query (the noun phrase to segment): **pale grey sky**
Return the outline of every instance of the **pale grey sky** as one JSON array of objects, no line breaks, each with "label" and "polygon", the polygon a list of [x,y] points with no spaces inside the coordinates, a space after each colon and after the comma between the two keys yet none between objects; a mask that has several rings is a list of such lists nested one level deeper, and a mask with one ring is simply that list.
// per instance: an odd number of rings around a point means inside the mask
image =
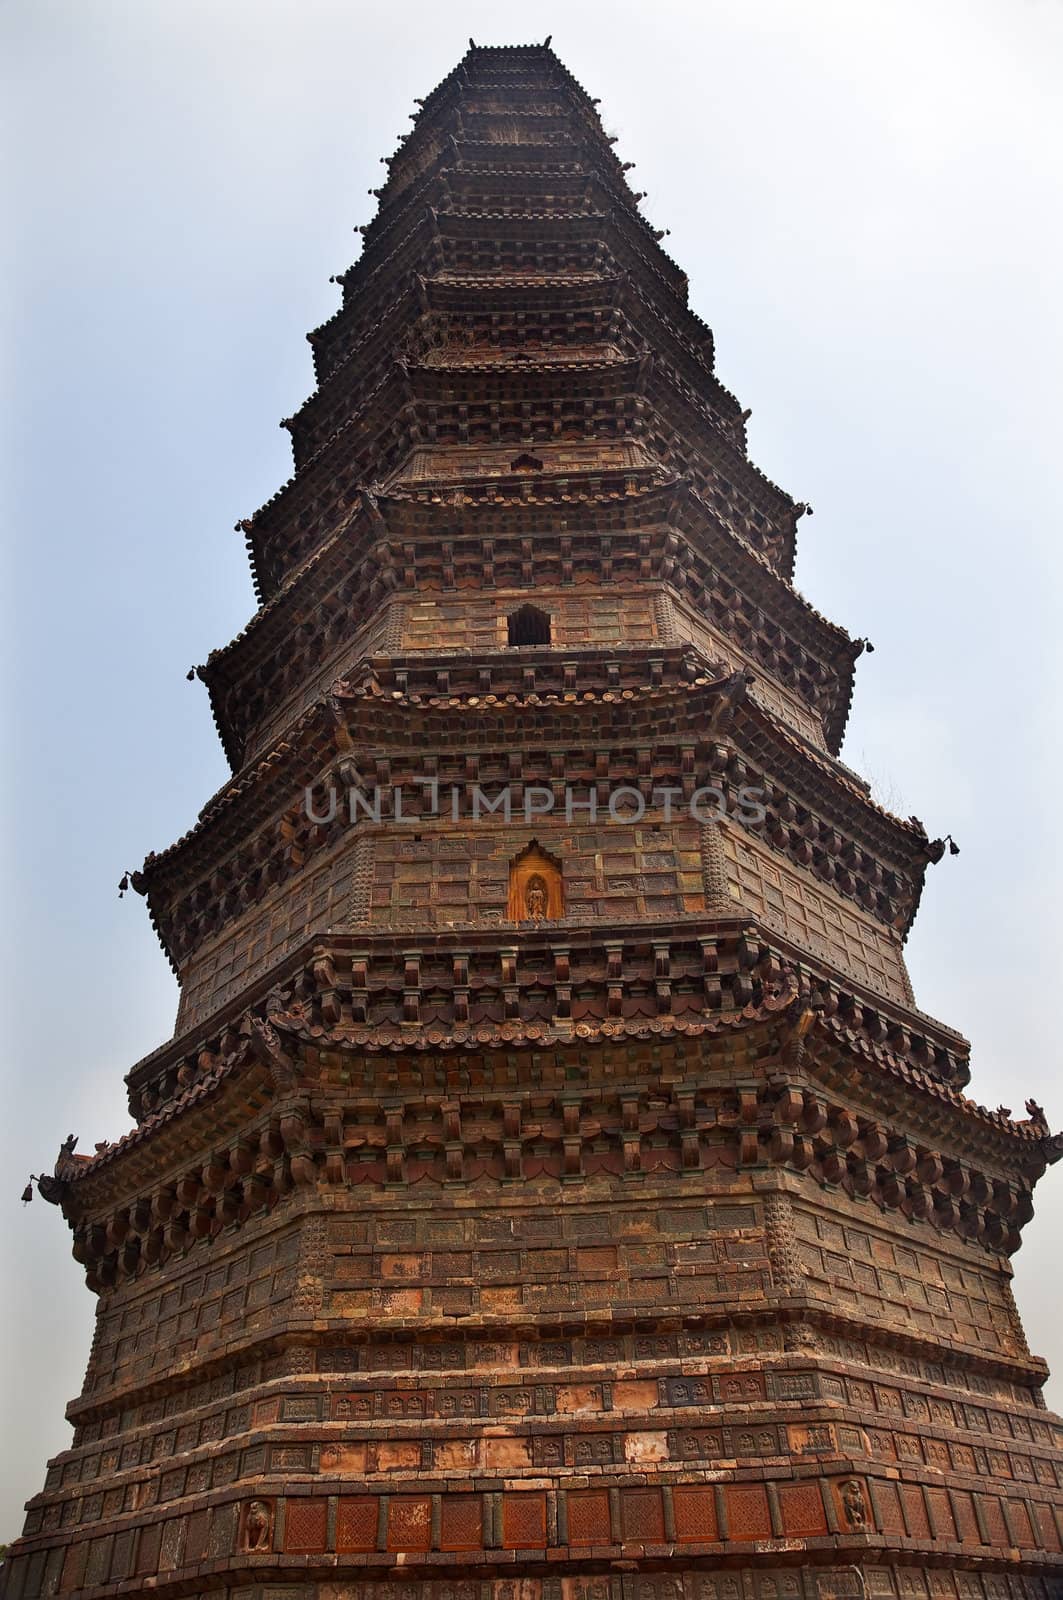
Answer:
[{"label": "pale grey sky", "polygon": [[[117,901],[118,876],[184,832],[226,773],[202,688],[184,673],[243,626],[254,605],[236,520],[259,506],[289,473],[288,439],[277,427],[313,387],[305,334],[337,305],[328,277],[353,260],[370,197],[414,105],[461,57],[470,34],[482,43],[538,42],[545,34],[600,107],[691,285],[691,306],[715,328],[720,378],[750,407],[753,460],[817,514],[802,522],[797,583],[819,609],[877,645],[860,663],[845,759],[872,776],[887,803],[960,840],[963,854],[932,869],[908,953],[919,1004],[973,1039],[974,1098],[1021,1109],[1030,1094],[1063,1126],[1056,1042],[1061,875],[1055,840],[1060,764],[1060,444],[1063,10],[1057,0],[669,0],[528,7],[499,0],[383,7],[349,0],[6,0],[0,7],[6,175],[4,526],[8,538],[7,735],[2,1246],[6,1313],[0,1338],[0,1542],[21,1529],[21,1501],[42,1486],[45,1458],[70,1441],[63,1406],[80,1389],[94,1310],[57,1211],[17,1203],[27,1172],[49,1167],[69,1130],[87,1146],[125,1131],[123,1072],[171,1032],[177,993],[138,897]],[[1059,1370],[1048,1397],[1063,1409],[1063,1338],[1059,1286],[1063,1168],[1046,1175],[1015,1271],[1030,1344]]]}]

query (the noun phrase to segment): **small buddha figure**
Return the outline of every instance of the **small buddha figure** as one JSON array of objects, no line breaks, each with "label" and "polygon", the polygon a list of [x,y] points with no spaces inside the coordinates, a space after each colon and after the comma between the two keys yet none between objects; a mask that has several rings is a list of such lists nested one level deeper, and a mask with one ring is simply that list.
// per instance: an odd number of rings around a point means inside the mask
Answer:
[{"label": "small buddha figure", "polygon": [[560,863],[543,851],[536,841],[534,841],[509,863],[509,889],[506,914],[508,920],[538,924],[547,920],[552,921],[565,916]]},{"label": "small buddha figure", "polygon": [[525,909],[528,919],[537,922],[543,920],[547,913],[547,892],[546,885],[541,875],[535,873],[528,881],[525,891]]}]

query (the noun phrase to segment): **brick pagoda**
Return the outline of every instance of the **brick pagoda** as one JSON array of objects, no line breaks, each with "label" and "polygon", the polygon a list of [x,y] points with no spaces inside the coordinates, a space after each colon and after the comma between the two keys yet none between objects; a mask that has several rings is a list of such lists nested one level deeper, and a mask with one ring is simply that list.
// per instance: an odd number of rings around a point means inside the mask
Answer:
[{"label": "brick pagoda", "polygon": [[393,157],[336,315],[311,335],[318,389],[290,421],[295,475],[244,525],[259,608],[243,633],[200,668],[233,774],[181,841],[147,860],[135,881],[182,986],[175,1036],[128,1074],[134,1131],[85,1157],[68,1141],[41,1192],[62,1207],[99,1313],[71,1447],[53,1460],[7,1567],[7,1599],[140,1594],[274,1600],[819,1600],[836,1596],[1046,1600],[1063,1589],[1063,1429],[1040,1398],[1046,1366],[1026,1348],[1010,1275],[1036,1181],[1063,1147],[1032,1102],[1023,1121],[969,1100],[966,1041],[915,1008],[901,948],[941,842],[883,810],[839,756],[859,643],[814,611],[791,585],[799,505],[747,459],[744,409],[714,376],[712,333],[687,306],[687,282],[644,219],[591,100],[548,47],[473,47],[420,107]]}]

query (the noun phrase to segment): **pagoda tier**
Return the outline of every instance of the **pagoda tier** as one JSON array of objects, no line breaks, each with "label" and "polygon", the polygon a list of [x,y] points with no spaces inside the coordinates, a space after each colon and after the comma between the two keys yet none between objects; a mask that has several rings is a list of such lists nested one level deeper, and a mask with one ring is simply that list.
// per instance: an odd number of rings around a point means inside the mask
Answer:
[{"label": "pagoda tier", "polygon": [[[148,862],[136,880],[183,984],[181,1023],[200,1016],[230,990],[234,960],[243,979],[314,929],[333,925],[441,929],[491,925],[516,937],[525,918],[511,903],[512,860],[532,839],[563,857],[563,902],[549,919],[556,930],[632,919],[705,913],[717,860],[731,851],[729,903],[771,916],[813,955],[834,934],[839,969],[902,1000],[910,997],[900,946],[917,904],[925,866],[940,850],[915,823],[901,823],[870,801],[866,788],[755,700],[742,672],[724,676],[690,649],[672,646],[653,655],[586,650],[483,651],[446,669],[413,655],[370,659],[307,709],[285,738],[223,790],[185,839]],[[743,825],[730,812],[745,814],[750,795],[761,813]],[[512,748],[513,720],[521,722],[521,746]]]},{"label": "pagoda tier", "polygon": [[[504,476],[461,479],[458,488],[420,477],[385,494],[361,495],[333,534],[313,551],[231,645],[213,654],[202,668],[222,740],[234,770],[257,753],[304,701],[308,685],[323,688],[376,637],[394,638],[398,648],[446,655],[494,641],[507,593],[517,606],[533,591],[552,594],[559,646],[590,640],[629,649],[686,639],[757,675],[757,689],[804,738],[837,753],[848,715],[853,664],[864,645],[821,617],[749,547],[731,534],[689,484],[657,479],[639,468],[601,466],[581,481],[543,471],[511,474],[506,450]],[[487,641],[424,626],[432,604],[464,618],[479,608]],[[641,602],[643,616],[636,618],[631,600]]]},{"label": "pagoda tier", "polygon": [[260,607],[244,632],[200,667],[232,774],[190,831],[133,877],[182,986],[175,1036],[128,1072],[133,1131],[83,1158],[69,1139],[39,1192],[62,1208],[99,1315],[71,1447],[55,1458],[4,1569],[5,1600],[61,1595],[272,1600],[1050,1600],[1063,1585],[1063,1424],[1043,1408],[1044,1363],[1027,1348],[1010,1284],[1036,1183],[1063,1148],[1032,1101],[1021,1121],[970,1100],[967,1041],[916,1008],[902,952],[939,839],[883,810],[839,756],[861,642],[817,614],[791,585],[799,505],[748,461],[745,412],[715,377],[712,334],[686,306],[686,280],[646,223],[589,98],[545,46],[471,51],[424,103],[395,155],[335,316],[310,336],[319,388],[289,420],[296,474],[244,527]]},{"label": "pagoda tier", "polygon": [[[352,372],[348,389],[321,420],[321,430],[337,424],[299,465],[296,476],[246,525],[260,594],[268,599],[291,571],[333,531],[362,483],[402,484],[427,479],[454,485],[456,478],[505,478],[521,452],[541,455],[548,473],[570,479],[576,492],[587,474],[629,466],[670,476],[686,476],[729,530],[789,578],[799,508],[746,460],[734,426],[724,427],[705,401],[695,398],[685,377],[650,354],[573,362],[509,359],[417,365],[398,352],[380,376],[359,391]],[[466,464],[460,473],[453,463],[453,451],[468,447]],[[414,326],[415,337],[429,337],[432,328]],[[298,445],[304,431],[292,423]]]}]

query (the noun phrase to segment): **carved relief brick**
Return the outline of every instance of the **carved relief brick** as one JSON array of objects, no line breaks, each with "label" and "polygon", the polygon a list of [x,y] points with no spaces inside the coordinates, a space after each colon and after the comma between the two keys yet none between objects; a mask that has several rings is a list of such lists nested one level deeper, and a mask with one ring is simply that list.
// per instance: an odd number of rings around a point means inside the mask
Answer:
[{"label": "carved relief brick", "polygon": [[290,1553],[322,1553],[326,1547],[328,1503],[323,1499],[306,1499],[288,1497],[285,1507],[285,1524],[284,1549]]},{"label": "carved relief brick", "polygon": [[609,1496],[606,1490],[587,1490],[583,1491],[570,1491],[567,1496],[568,1542],[573,1546],[607,1545],[612,1542],[610,1518]]},{"label": "carved relief brick", "polygon": [[918,1485],[902,1484],[900,1490],[905,1520],[911,1537],[918,1539],[930,1539],[930,1531],[922,1489]]},{"label": "carved relief brick", "polygon": [[808,1536],[828,1533],[827,1522],[817,1482],[780,1486],[778,1493],[784,1530],[788,1536]]},{"label": "carved relief brick", "polygon": [[388,1503],[387,1548],[394,1551],[428,1550],[431,1540],[431,1500],[426,1496],[393,1496]]},{"label": "carved relief brick", "polygon": [[658,1543],[664,1540],[663,1506],[660,1489],[623,1489],[621,1493],[621,1521],[625,1540]]},{"label": "carved relief brick", "polygon": [[725,1498],[729,1536],[736,1541],[746,1541],[770,1537],[772,1532],[769,1505],[766,1491],[761,1485],[729,1485],[725,1490]]},{"label": "carved relief brick", "polygon": [[676,1537],[680,1542],[693,1543],[712,1543],[718,1539],[718,1527],[715,1491],[711,1486],[702,1487],[682,1485],[674,1488],[673,1497]]},{"label": "carved relief brick", "polygon": [[543,1492],[506,1493],[502,1499],[502,1522],[503,1544],[506,1549],[538,1548],[546,1546],[546,1497]]},{"label": "carved relief brick", "polygon": [[441,1512],[440,1545],[441,1550],[475,1550],[481,1547],[483,1540],[483,1506],[480,1496],[467,1495],[463,1496],[443,1496]]},{"label": "carved relief brick", "polygon": [[337,1502],[336,1521],[336,1549],[339,1554],[373,1550],[376,1546],[379,1502],[375,1496],[340,1496]]}]

